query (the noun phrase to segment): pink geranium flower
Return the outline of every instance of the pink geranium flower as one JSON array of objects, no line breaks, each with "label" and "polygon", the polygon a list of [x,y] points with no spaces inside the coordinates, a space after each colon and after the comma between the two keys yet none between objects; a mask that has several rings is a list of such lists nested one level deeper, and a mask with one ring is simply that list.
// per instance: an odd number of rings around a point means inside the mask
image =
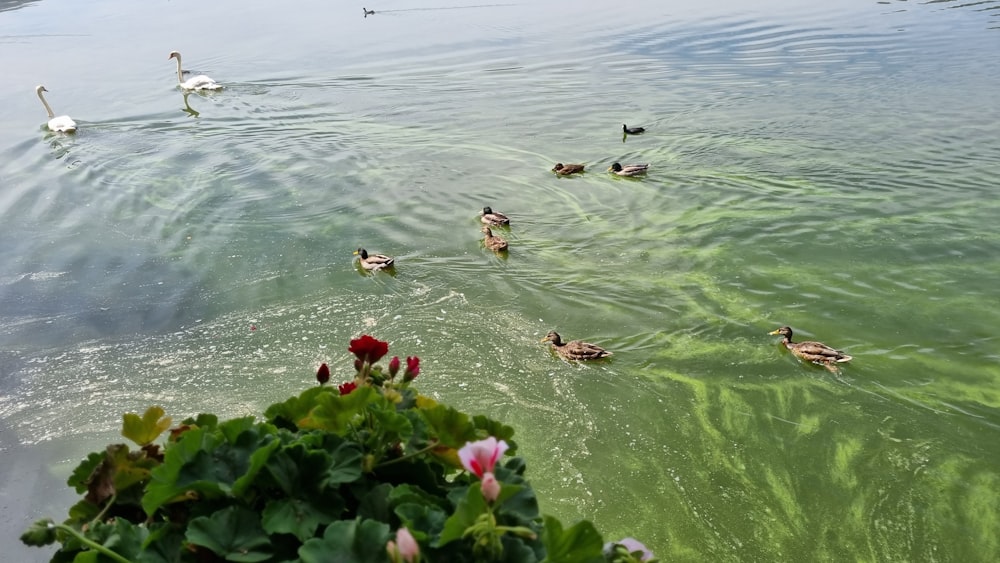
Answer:
[{"label": "pink geranium flower", "polygon": [[481,487],[481,491],[486,501],[491,504],[496,501],[499,496],[502,487],[492,472],[487,472],[482,476]]},{"label": "pink geranium flower", "polygon": [[485,473],[492,473],[497,461],[509,447],[503,440],[498,441],[495,437],[491,436],[485,439],[474,442],[467,442],[458,452],[459,458],[466,469],[481,479]]}]

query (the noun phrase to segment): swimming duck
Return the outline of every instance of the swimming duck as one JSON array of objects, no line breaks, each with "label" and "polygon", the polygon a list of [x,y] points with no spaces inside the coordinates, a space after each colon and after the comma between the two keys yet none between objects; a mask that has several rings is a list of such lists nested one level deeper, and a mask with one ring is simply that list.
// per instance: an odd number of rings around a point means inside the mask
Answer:
[{"label": "swimming duck", "polygon": [[368,10],[367,8],[363,8],[364,16],[366,19],[367,15],[373,15],[375,14],[375,10]]},{"label": "swimming duck", "polygon": [[560,175],[569,175],[575,173],[583,172],[585,165],[583,164],[568,164],[558,163],[553,167],[552,171]]},{"label": "swimming duck", "polygon": [[612,352],[606,350],[597,345],[577,340],[563,342],[559,334],[554,331],[550,331],[540,342],[551,342],[554,350],[563,358],[569,360],[584,360],[599,359],[612,355]]},{"label": "swimming duck", "polygon": [[508,250],[508,242],[503,238],[498,236],[494,236],[490,228],[484,225],[481,230],[485,234],[484,239],[484,243],[487,248],[495,252],[500,252]]},{"label": "swimming duck", "polygon": [[52,131],[59,132],[71,133],[76,131],[77,127],[76,123],[67,115],[55,116],[53,111],[45,99],[42,92],[49,92],[43,85],[36,86],[36,93],[43,104],[46,110],[49,120],[47,124],[48,128]]},{"label": "swimming duck", "polygon": [[177,63],[177,69],[178,85],[185,90],[215,90],[222,89],[222,85],[206,75],[200,75],[194,76],[185,81],[183,75],[181,65],[181,54],[177,51],[172,51],[169,55],[168,59],[176,59]]},{"label": "swimming duck", "polygon": [[624,166],[617,162],[616,162],[607,170],[619,176],[633,176],[645,174],[649,168],[649,164],[629,164]]},{"label": "swimming duck", "polygon": [[360,263],[363,269],[370,271],[376,271],[394,267],[394,258],[381,254],[370,254],[363,248],[359,248],[352,254],[360,256]]},{"label": "swimming duck", "polygon": [[643,133],[646,130],[642,127],[634,127],[630,128],[625,124],[623,124],[623,131],[625,134],[634,135]]},{"label": "swimming duck", "polygon": [[783,326],[769,333],[771,335],[781,335],[784,337],[782,342],[786,348],[796,356],[804,360],[814,363],[831,367],[833,363],[840,363],[852,360],[851,356],[844,353],[822,343],[813,341],[805,341],[796,343],[792,341],[793,332],[791,328],[787,326]]},{"label": "swimming duck", "polygon": [[481,217],[481,222],[485,224],[494,226],[509,225],[510,221],[506,215],[500,212],[496,212],[491,209],[492,208],[488,206],[483,208],[483,211]]}]

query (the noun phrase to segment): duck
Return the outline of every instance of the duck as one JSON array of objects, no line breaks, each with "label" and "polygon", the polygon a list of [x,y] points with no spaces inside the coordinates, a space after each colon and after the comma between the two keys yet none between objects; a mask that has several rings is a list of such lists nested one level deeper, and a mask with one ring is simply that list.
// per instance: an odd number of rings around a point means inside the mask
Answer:
[{"label": "duck", "polygon": [[487,248],[495,252],[502,252],[508,250],[508,243],[506,239],[498,236],[494,236],[489,226],[484,225],[481,230],[485,234],[484,239],[484,243]]},{"label": "duck", "polygon": [[206,75],[197,75],[192,77],[185,81],[183,78],[181,63],[181,54],[177,51],[171,51],[169,55],[168,59],[176,59],[177,63],[177,76],[179,86],[185,90],[193,90],[197,91],[204,90],[215,90],[222,89],[222,85]]},{"label": "duck", "polygon": [[375,10],[367,10],[369,9],[363,7],[364,16],[366,19],[367,15],[373,15],[375,14]]},{"label": "duck", "polygon": [[829,368],[835,363],[847,362],[853,359],[850,355],[819,342],[811,341],[805,341],[796,343],[792,341],[793,333],[792,329],[786,325],[768,333],[772,335],[779,335],[783,336],[782,344],[797,357],[807,361],[825,366]]},{"label": "duck", "polygon": [[394,258],[381,254],[370,254],[363,248],[359,248],[352,254],[360,257],[360,264],[362,268],[368,271],[376,271],[394,267]]},{"label": "duck", "polygon": [[620,176],[631,176],[642,175],[646,173],[649,167],[649,164],[628,164],[624,166],[617,162],[614,162],[612,166],[608,168],[608,171]]},{"label": "duck", "polygon": [[42,93],[49,91],[42,85],[37,85],[35,91],[45,108],[49,119],[47,125],[50,131],[59,132],[71,133],[76,131],[77,127],[76,123],[67,115],[55,116],[53,111],[45,99]]},{"label": "duck", "polygon": [[563,342],[560,335],[554,331],[550,331],[540,342],[551,342],[554,350],[563,358],[569,360],[591,360],[603,358],[612,355],[612,352],[594,344],[589,343],[578,340],[572,340],[567,342]]},{"label": "duck", "polygon": [[488,206],[483,208],[483,211],[481,217],[481,222],[487,225],[496,226],[507,226],[510,224],[510,220],[504,213],[493,211],[491,207]]},{"label": "duck", "polygon": [[634,127],[630,128],[625,124],[623,124],[623,133],[631,135],[636,135],[645,132],[645,129],[642,127]]},{"label": "duck", "polygon": [[568,164],[558,163],[553,167],[552,171],[560,175],[570,175],[570,174],[583,172],[585,165],[583,164]]}]

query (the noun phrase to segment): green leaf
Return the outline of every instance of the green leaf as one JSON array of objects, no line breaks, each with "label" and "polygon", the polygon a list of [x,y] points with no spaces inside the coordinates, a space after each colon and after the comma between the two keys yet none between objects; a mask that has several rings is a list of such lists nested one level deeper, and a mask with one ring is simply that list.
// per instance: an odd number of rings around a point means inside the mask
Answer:
[{"label": "green leaf", "polygon": [[438,404],[432,407],[423,409],[424,416],[431,428],[431,434],[435,436],[442,445],[454,448],[459,448],[469,441],[473,441],[477,439],[476,429],[466,414],[445,405]]},{"label": "green leaf", "polygon": [[327,487],[332,487],[340,484],[353,482],[357,480],[361,477],[363,472],[362,465],[363,454],[359,447],[355,443],[343,441],[332,453],[332,464],[323,481],[323,485]]},{"label": "green leaf", "polygon": [[600,563],[605,560],[602,552],[603,540],[600,534],[589,521],[581,521],[568,529],[564,530],[558,519],[550,516],[545,516],[542,540],[546,550],[546,557],[542,563]]},{"label": "green leaf", "polygon": [[407,442],[413,432],[413,425],[405,415],[396,411],[394,405],[388,405],[388,408],[372,408],[371,411],[376,422],[382,443]]},{"label": "green leaf", "polygon": [[370,520],[336,521],[327,527],[323,537],[310,539],[299,548],[298,553],[302,563],[328,563],[332,561],[349,561],[353,563],[384,563],[387,559],[386,545],[390,538],[390,530],[387,524]]},{"label": "green leaf", "polygon": [[423,533],[425,537],[436,537],[443,530],[448,517],[447,513],[438,506],[431,504],[421,504],[410,502],[395,506],[395,513],[402,523],[417,537],[419,533]]},{"label": "green leaf", "polygon": [[263,528],[268,534],[286,533],[295,535],[300,541],[304,542],[314,537],[319,526],[327,524],[335,520],[339,511],[324,510],[324,507],[318,506],[306,500],[291,498],[284,498],[270,501],[263,510],[262,521]]},{"label": "green leaf", "polygon": [[147,409],[141,418],[137,414],[127,413],[123,415],[124,422],[121,434],[126,438],[133,441],[141,447],[151,443],[161,434],[170,427],[172,419],[164,416],[164,410],[160,407],[154,406]]},{"label": "green leaf", "polygon": [[264,413],[268,421],[279,426],[285,426],[277,423],[283,420],[297,426],[299,421],[308,417],[310,412],[316,407],[320,398],[339,393],[335,387],[325,386],[317,386],[308,389],[296,397],[292,397],[281,403],[272,404]]},{"label": "green leaf", "polygon": [[90,478],[94,471],[101,463],[104,459],[106,454],[103,451],[90,453],[76,468],[68,479],[67,484],[75,489],[77,493],[81,494],[87,491]]},{"label": "green leaf", "polygon": [[215,512],[210,516],[201,516],[190,521],[185,537],[189,543],[206,548],[228,561],[252,563],[271,559],[270,542],[262,527],[257,513],[241,507],[232,506]]},{"label": "green leaf", "polygon": [[367,491],[360,500],[360,502],[356,512],[359,517],[381,521],[388,521],[391,515],[389,497],[393,488],[392,484],[386,483],[380,483]]},{"label": "green leaf", "polygon": [[347,395],[339,395],[327,394],[316,397],[316,405],[307,416],[297,421],[299,427],[305,429],[317,429],[340,434],[346,433],[354,419],[360,416],[370,402],[386,401],[374,389],[368,386],[360,386]]},{"label": "green leaf", "polygon": [[43,546],[48,545],[56,541],[56,529],[52,520],[47,518],[35,522],[20,536],[20,540],[25,544],[31,546]]},{"label": "green leaf", "polygon": [[[478,485],[468,486],[463,499],[458,504],[454,512],[446,521],[440,536],[434,546],[438,547],[443,546],[457,539],[462,538],[466,530],[475,523],[479,516],[486,512],[487,506]],[[451,494],[458,494],[461,489],[457,489]]]}]

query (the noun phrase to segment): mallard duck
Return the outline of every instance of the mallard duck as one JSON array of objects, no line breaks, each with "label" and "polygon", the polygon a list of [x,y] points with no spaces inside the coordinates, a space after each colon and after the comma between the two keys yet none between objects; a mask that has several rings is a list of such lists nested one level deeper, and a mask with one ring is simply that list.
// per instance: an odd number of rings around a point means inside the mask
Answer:
[{"label": "mallard duck", "polygon": [[583,164],[568,164],[558,163],[553,167],[552,171],[560,175],[569,175],[575,173],[583,172],[585,165]]},{"label": "mallard duck", "polygon": [[51,131],[60,132],[71,133],[76,131],[77,127],[76,123],[67,115],[55,116],[53,111],[45,99],[42,92],[49,92],[43,85],[36,86],[36,93],[43,104],[46,110],[49,120],[46,124]]},{"label": "mallard duck", "polygon": [[844,353],[822,343],[813,341],[792,342],[793,332],[791,328],[786,325],[769,333],[771,335],[783,335],[783,345],[796,356],[804,360],[829,367],[834,363],[840,363],[852,360],[851,356]]},{"label": "mallard duck", "polygon": [[492,208],[488,206],[483,208],[483,211],[481,217],[481,222],[488,225],[497,226],[504,226],[510,224],[510,219],[504,214],[500,212],[496,212],[491,209]]},{"label": "mallard duck", "polygon": [[485,234],[484,243],[487,248],[495,252],[500,252],[508,250],[508,242],[503,238],[498,236],[494,236],[490,228],[484,225],[481,230]]},{"label": "mallard duck", "polygon": [[177,71],[178,85],[185,90],[215,90],[222,89],[222,85],[206,75],[199,75],[188,78],[185,82],[183,78],[181,55],[178,51],[173,51],[169,54],[168,59],[176,59],[177,63]]},{"label": "mallard duck", "polygon": [[359,248],[352,254],[360,256],[360,263],[363,269],[370,271],[376,271],[394,267],[394,258],[381,254],[370,254],[363,248]]},{"label": "mallard duck", "polygon": [[649,164],[628,164],[624,166],[617,162],[614,162],[612,166],[608,168],[608,171],[620,176],[631,176],[642,175],[646,173],[649,167]]},{"label": "mallard duck", "polygon": [[606,350],[597,345],[577,340],[563,342],[559,334],[554,331],[550,331],[540,342],[551,342],[554,349],[562,358],[569,360],[584,360],[599,359],[612,355],[612,352]]},{"label": "mallard duck", "polygon": [[643,133],[646,130],[642,127],[634,127],[630,128],[625,124],[623,124],[623,131],[625,134],[634,135]]}]

